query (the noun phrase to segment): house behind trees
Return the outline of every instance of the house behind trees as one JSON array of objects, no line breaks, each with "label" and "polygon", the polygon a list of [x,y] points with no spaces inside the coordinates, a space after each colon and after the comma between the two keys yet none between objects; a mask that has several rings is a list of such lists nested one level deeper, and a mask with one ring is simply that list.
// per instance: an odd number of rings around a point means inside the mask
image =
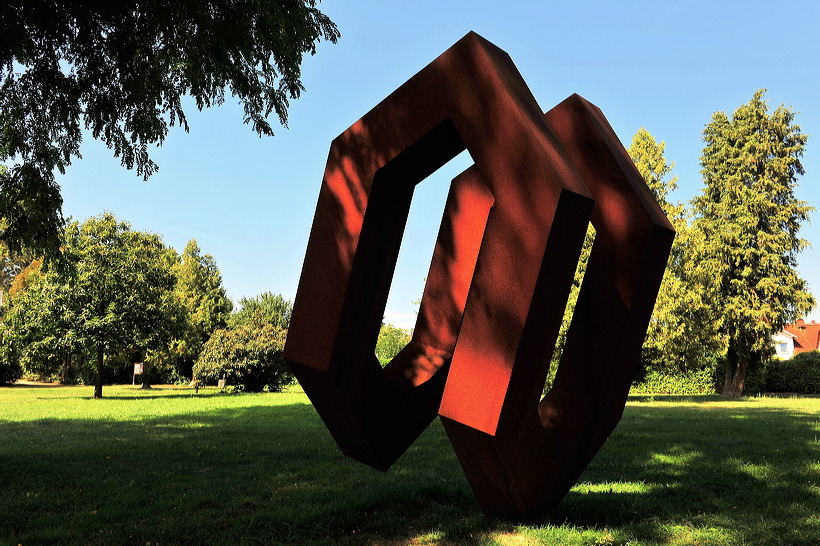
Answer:
[{"label": "house behind trees", "polygon": [[786,325],[779,333],[772,337],[775,345],[775,356],[782,359],[788,359],[797,354],[808,351],[816,350],[820,350],[820,324],[813,320],[809,323],[801,319],[795,323]]}]

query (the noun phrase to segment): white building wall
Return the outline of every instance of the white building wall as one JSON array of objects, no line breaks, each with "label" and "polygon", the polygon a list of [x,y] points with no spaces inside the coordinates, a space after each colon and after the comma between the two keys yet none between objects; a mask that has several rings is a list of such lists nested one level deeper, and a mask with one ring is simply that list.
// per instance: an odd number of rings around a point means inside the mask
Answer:
[{"label": "white building wall", "polygon": [[773,340],[775,348],[775,357],[783,359],[790,359],[794,354],[794,336],[786,331],[782,331],[773,336]]}]

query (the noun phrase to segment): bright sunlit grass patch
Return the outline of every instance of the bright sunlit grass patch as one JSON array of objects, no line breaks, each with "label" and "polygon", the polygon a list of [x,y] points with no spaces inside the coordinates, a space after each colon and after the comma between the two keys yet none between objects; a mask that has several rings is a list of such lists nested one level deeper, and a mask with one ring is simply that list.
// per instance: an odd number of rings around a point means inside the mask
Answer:
[{"label": "bright sunlit grass patch", "polygon": [[820,544],[820,398],[753,398],[730,402],[713,397],[636,397],[629,401],[621,423],[556,512],[540,520],[524,524],[483,517],[440,424],[435,421],[388,473],[379,472],[344,458],[304,394],[297,387],[283,394],[225,394],[216,389],[157,388],[143,391],[137,386],[105,387],[103,400],[92,400],[92,387],[16,387],[0,389],[0,544],[59,543],[107,544],[114,543],[406,544],[806,544]]},{"label": "bright sunlit grass patch", "polygon": [[573,491],[584,494],[589,493],[604,493],[627,494],[640,494],[650,492],[654,486],[641,482],[605,482],[596,484],[582,483],[577,484],[573,489]]}]

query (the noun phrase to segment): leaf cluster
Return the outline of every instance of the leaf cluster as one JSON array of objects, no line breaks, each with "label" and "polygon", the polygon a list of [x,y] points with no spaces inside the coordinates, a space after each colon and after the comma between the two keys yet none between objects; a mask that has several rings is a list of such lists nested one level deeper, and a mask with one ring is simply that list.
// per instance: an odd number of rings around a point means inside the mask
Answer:
[{"label": "leaf cluster", "polygon": [[292,305],[290,301],[285,299],[279,294],[274,294],[270,292],[265,292],[252,298],[242,297],[239,302],[239,309],[228,319],[229,327],[237,327],[245,324],[268,323],[279,329],[288,330],[292,312]]},{"label": "leaf cluster", "polygon": [[162,144],[171,126],[178,125],[189,130],[182,98],[190,95],[199,109],[223,103],[228,92],[243,104],[244,118],[260,136],[274,134],[267,118],[273,114],[286,126],[289,100],[298,98],[303,90],[300,66],[304,53],[314,54],[318,40],[336,41],[340,35],[335,25],[315,7],[315,0],[187,0],[170,4],[153,0],[122,2],[13,0],[0,4],[0,161],[13,163],[0,172],[0,217],[8,221],[1,235],[14,251],[23,248],[56,252],[62,223],[60,191],[53,171],[63,173],[73,158],[79,158],[83,129],[106,144],[126,167],[146,178],[158,169],[147,153],[149,144]]},{"label": "leaf cluster", "polygon": [[192,239],[187,244],[180,258],[173,266],[173,271],[176,281],[173,294],[182,316],[180,330],[168,349],[168,354],[155,354],[156,360],[176,360],[176,372],[183,376],[189,377],[194,362],[199,355],[205,343],[215,330],[225,328],[233,306],[223,286],[221,274],[212,255],[202,253],[197,241]]},{"label": "leaf cluster", "polygon": [[801,161],[808,137],[794,121],[795,112],[781,105],[770,113],[765,100],[765,90],[758,90],[751,100],[731,113],[716,112],[703,131],[704,144],[700,165],[705,187],[692,201],[690,209],[668,200],[669,192],[675,188],[677,179],[666,180],[673,166],[664,159],[664,142],[659,143],[642,127],[635,136],[628,152],[677,232],[642,351],[643,373],[639,380],[659,386],[670,378],[705,375],[721,361],[725,367],[724,394],[737,397],[744,390],[762,389],[765,364],[771,353],[771,335],[809,311],[815,302],[804,280],[797,274],[797,256],[809,243],[797,235],[813,208],[795,197],[798,176],[805,174]]},{"label": "leaf cluster", "polygon": [[380,328],[375,349],[375,353],[377,358],[382,365],[386,365],[408,344],[411,338],[408,332],[391,324],[382,324]]},{"label": "leaf cluster", "polygon": [[236,389],[252,392],[260,392],[265,389],[276,393],[293,379],[282,353],[292,310],[291,302],[276,294],[266,292],[253,298],[242,298],[239,311],[230,317],[227,328],[215,331],[205,344],[193,368],[194,378],[205,383],[214,383],[223,378]]}]

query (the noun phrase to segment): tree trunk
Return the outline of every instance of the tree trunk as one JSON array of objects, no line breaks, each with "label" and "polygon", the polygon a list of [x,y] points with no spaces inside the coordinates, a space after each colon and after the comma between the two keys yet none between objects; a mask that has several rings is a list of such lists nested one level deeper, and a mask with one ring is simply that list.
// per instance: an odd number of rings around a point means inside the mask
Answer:
[{"label": "tree trunk", "polygon": [[150,383],[150,369],[151,367],[149,363],[145,362],[143,363],[142,384],[141,389],[151,389],[152,387]]},{"label": "tree trunk", "polygon": [[95,383],[94,398],[102,398],[103,375],[104,357],[103,347],[100,343],[97,348],[97,359],[96,374]]},{"label": "tree trunk", "polygon": [[725,366],[725,375],[722,396],[730,398],[740,398],[743,393],[746,374],[748,367],[748,359],[738,355],[734,358],[727,358]]},{"label": "tree trunk", "polygon": [[71,352],[66,352],[64,356],[61,371],[61,383],[66,384],[68,380],[71,358]]}]

